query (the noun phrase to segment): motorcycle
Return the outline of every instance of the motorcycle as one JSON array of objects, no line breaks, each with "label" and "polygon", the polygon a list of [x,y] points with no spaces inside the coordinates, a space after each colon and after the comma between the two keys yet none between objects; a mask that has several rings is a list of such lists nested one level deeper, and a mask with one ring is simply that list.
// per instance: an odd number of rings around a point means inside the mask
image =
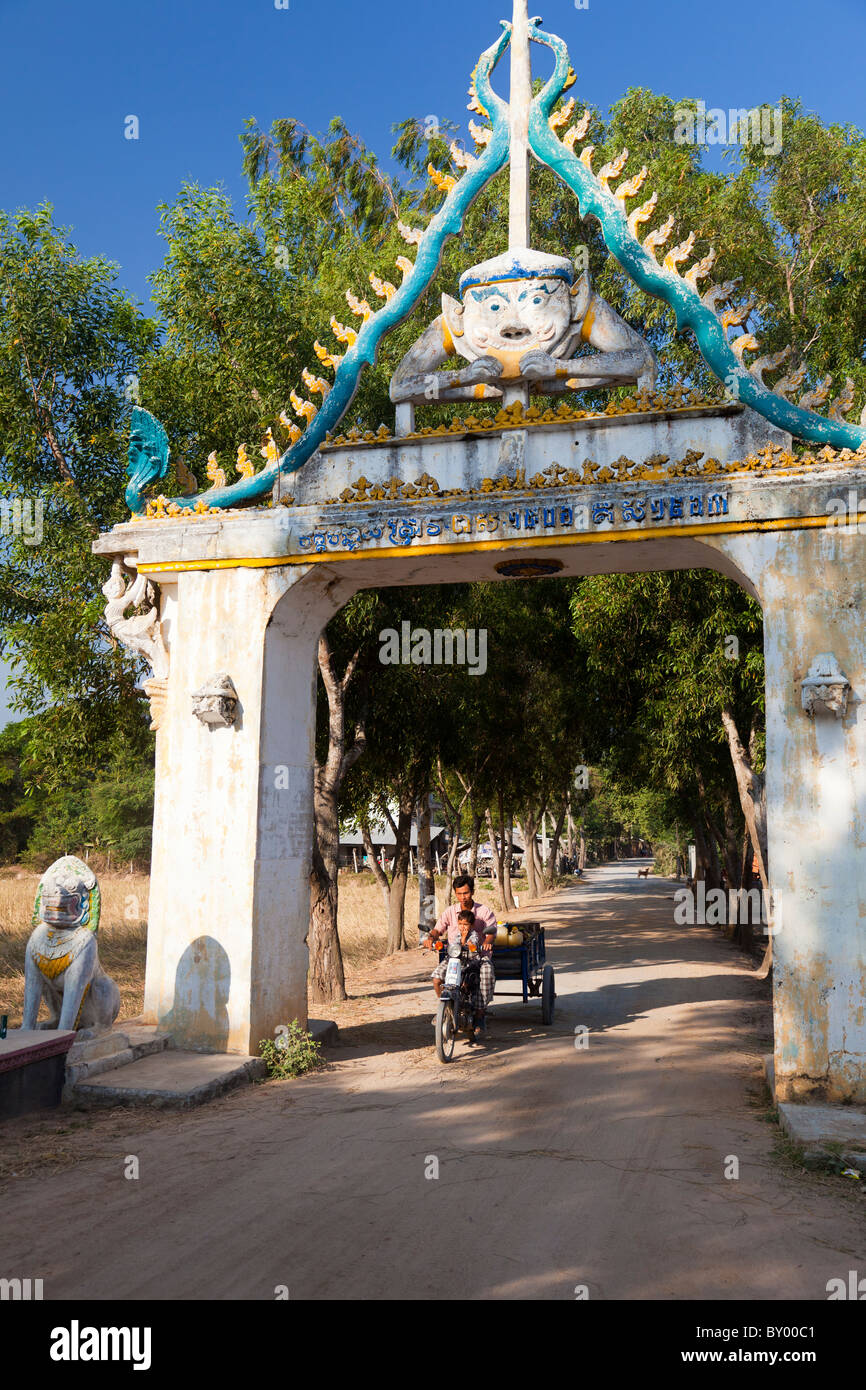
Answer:
[{"label": "motorcycle", "polygon": [[[442,990],[438,1003],[435,1027],[435,1048],[440,1062],[447,1063],[452,1059],[458,1034],[463,1030],[472,1038],[474,1034],[474,1009],[473,998],[477,990],[481,964],[475,944],[449,947],[447,968]],[[444,950],[444,943],[436,943],[435,950]]]}]

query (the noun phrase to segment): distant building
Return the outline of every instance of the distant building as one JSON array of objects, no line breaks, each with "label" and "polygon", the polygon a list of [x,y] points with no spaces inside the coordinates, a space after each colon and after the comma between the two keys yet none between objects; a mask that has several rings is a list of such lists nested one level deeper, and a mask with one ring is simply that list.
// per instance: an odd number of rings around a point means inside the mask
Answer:
[{"label": "distant building", "polygon": [[[339,867],[360,870],[365,866],[366,852],[361,831],[340,829]],[[381,860],[383,853],[388,866],[393,858],[396,841],[393,829],[386,823],[371,826],[370,834],[377,858]],[[431,824],[430,833],[431,852],[435,863],[437,853],[443,865],[447,857],[448,847],[448,832],[446,827]],[[413,860],[417,859],[417,826],[413,824],[410,840],[410,848]]]}]

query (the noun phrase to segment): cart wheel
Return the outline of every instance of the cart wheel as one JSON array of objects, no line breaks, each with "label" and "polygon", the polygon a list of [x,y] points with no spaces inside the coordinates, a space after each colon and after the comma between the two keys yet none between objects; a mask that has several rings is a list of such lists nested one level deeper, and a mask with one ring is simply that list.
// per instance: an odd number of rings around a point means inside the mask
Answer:
[{"label": "cart wheel", "polygon": [[554,971],[552,966],[548,964],[544,968],[542,978],[542,1020],[545,1025],[553,1024],[555,1005],[555,994]]},{"label": "cart wheel", "polygon": [[438,1059],[443,1063],[449,1062],[453,1056],[456,1039],[456,1032],[452,1005],[450,1000],[440,1000],[438,1005],[435,1029],[435,1043]]}]

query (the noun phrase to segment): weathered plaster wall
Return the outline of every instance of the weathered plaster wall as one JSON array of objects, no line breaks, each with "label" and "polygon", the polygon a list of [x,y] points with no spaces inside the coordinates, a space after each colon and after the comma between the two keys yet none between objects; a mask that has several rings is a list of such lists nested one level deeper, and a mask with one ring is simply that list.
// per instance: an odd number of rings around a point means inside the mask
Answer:
[{"label": "weathered plaster wall", "polygon": [[[766,672],[768,848],[771,885],[781,924],[774,941],[775,1072],[778,1099],[825,1098],[830,1101],[866,1101],[866,725],[863,711],[866,634],[864,623],[866,572],[862,537],[837,528],[731,537],[717,542],[751,577],[764,608]],[[853,688],[845,718],[821,713],[811,719],[802,708],[800,684],[816,655],[833,651]]]}]

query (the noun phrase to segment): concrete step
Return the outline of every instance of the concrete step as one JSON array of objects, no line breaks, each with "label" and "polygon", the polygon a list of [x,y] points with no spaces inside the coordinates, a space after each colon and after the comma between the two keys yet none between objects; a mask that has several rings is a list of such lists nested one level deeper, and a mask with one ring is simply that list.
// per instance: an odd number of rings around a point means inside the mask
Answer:
[{"label": "concrete step", "polygon": [[114,1029],[107,1033],[75,1043],[68,1056],[66,1071],[66,1094],[88,1079],[133,1063],[143,1057],[164,1051],[171,1045],[170,1035],[150,1026],[124,1024],[123,1029]]},{"label": "concrete step", "polygon": [[159,1030],[156,1026],[139,1024],[131,1024],[125,1023],[123,1028],[129,1039],[130,1046],[135,1055],[136,1059],[166,1050],[172,1046],[171,1034]]},{"label": "concrete step", "polygon": [[840,1162],[866,1175],[866,1111],[861,1107],[783,1102],[778,1105],[780,1125],[789,1138],[801,1147],[806,1158],[817,1164]]},{"label": "concrete step", "polygon": [[145,1105],[157,1107],[189,1108],[266,1075],[266,1068],[262,1059],[249,1056],[184,1052],[176,1049],[167,1049],[132,1062],[121,1070],[89,1077],[74,1087],[71,1100],[88,1105]]},{"label": "concrete step", "polygon": [[74,1066],[93,1061],[106,1056],[129,1048],[129,1039],[126,1033],[116,1028],[92,1038],[76,1041],[67,1056],[67,1065]]},{"label": "concrete step", "polygon": [[66,1087],[74,1087],[86,1079],[113,1070],[131,1063],[135,1060],[135,1056],[131,1048],[119,1048],[115,1051],[91,1060],[83,1061],[75,1065],[67,1065],[66,1072]]}]

